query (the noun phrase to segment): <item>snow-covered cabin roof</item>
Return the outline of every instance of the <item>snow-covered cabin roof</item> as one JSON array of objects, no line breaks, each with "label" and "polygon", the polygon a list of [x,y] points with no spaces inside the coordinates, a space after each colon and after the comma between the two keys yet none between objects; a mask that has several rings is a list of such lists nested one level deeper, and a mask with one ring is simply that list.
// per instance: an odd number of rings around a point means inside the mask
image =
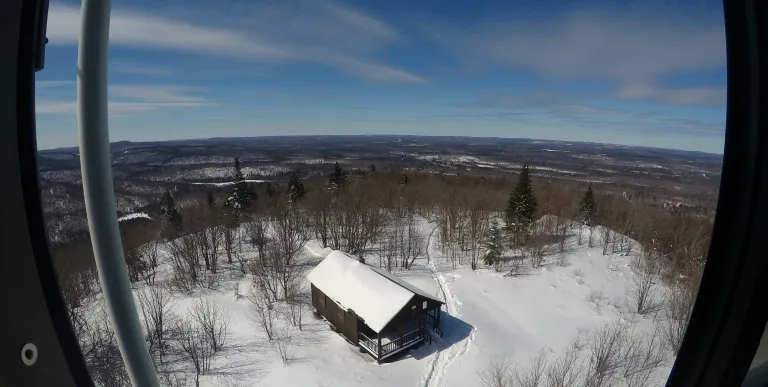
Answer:
[{"label": "snow-covered cabin roof", "polygon": [[383,270],[359,262],[357,258],[335,249],[317,266],[306,276],[312,284],[345,310],[352,309],[373,331],[380,332],[412,298],[416,294],[436,301],[441,302],[422,290]]}]

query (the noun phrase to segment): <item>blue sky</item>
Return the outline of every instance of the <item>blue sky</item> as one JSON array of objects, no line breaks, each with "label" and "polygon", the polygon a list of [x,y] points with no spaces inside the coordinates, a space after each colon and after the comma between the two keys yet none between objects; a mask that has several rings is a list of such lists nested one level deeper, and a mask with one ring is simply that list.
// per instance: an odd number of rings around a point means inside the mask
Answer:
[{"label": "blue sky", "polygon": [[[617,143],[722,153],[726,102],[725,43],[721,4],[712,0],[638,1],[458,1],[436,0],[409,1],[243,0],[210,0],[113,1],[110,37],[110,140],[144,141],[204,137],[316,134],[402,134],[513,137]],[[79,2],[53,1],[50,7],[45,70],[36,75],[38,143],[41,149],[77,145],[76,86],[77,41],[79,33]]]}]

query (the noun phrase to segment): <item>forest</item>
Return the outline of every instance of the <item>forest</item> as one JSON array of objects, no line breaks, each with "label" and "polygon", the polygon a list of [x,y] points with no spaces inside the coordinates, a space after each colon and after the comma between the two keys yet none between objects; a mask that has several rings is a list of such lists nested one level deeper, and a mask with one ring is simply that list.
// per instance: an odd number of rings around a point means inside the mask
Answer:
[{"label": "forest", "polygon": [[[337,162],[328,176],[303,179],[294,174],[286,183],[247,183],[236,157],[231,170],[233,184],[177,206],[178,199],[168,189],[157,200],[157,212],[121,224],[124,255],[132,283],[153,286],[162,275],[160,262],[166,255],[171,268],[163,288],[155,287],[138,301],[146,326],[148,346],[160,365],[171,347],[194,365],[198,379],[226,339],[226,313],[215,305],[202,302],[194,306],[194,319],[169,322],[167,310],[174,292],[190,294],[197,289],[216,289],[224,279],[251,277],[256,293],[249,295],[258,321],[285,362],[289,360],[284,336],[273,328],[278,303],[292,325],[301,329],[302,317],[308,307],[302,279],[307,270],[300,257],[304,245],[313,239],[322,247],[346,251],[391,272],[410,270],[416,260],[424,259],[428,240],[420,221],[434,223],[436,242],[453,267],[496,271],[512,278],[542,265],[545,257],[564,256],[566,239],[575,237],[577,245],[601,246],[603,254],[637,255],[634,267],[638,273],[629,299],[636,314],[647,314],[663,308],[671,318],[663,330],[666,341],[674,352],[683,336],[709,246],[712,219],[703,215],[654,206],[590,184],[547,180],[533,176],[525,165],[514,178],[449,175],[419,172],[393,167],[344,170]],[[87,320],[84,306],[98,291],[98,278],[87,238],[54,248],[54,257],[65,302],[93,376],[103,385],[121,385],[125,380],[111,374],[120,356],[107,326],[95,326]],[[656,298],[653,288],[662,282],[672,290],[663,301]],[[249,249],[256,251],[256,255],[244,253]]]}]

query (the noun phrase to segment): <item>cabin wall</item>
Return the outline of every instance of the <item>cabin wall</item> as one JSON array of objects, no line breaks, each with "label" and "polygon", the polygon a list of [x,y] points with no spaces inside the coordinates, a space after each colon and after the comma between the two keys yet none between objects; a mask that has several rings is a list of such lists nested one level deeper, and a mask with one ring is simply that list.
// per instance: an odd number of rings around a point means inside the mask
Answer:
[{"label": "cabin wall", "polygon": [[313,285],[311,285],[312,305],[336,330],[354,344],[358,344],[358,319],[353,311],[345,311],[331,299]]},{"label": "cabin wall", "polygon": [[[408,304],[401,309],[384,329],[388,331],[390,330],[395,331],[402,330],[404,324],[413,319],[419,319],[421,322],[421,316],[425,314],[429,310],[439,308],[442,304],[438,302],[416,294],[409,302]],[[426,308],[424,308],[424,302],[426,302]],[[424,326],[422,322],[419,326]],[[409,332],[401,332],[405,334]]]}]

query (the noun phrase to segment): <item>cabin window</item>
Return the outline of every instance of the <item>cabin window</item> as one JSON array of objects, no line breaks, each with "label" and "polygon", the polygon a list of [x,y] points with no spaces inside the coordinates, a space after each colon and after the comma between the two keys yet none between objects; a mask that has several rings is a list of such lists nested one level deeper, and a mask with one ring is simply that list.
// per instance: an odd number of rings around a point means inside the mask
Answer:
[{"label": "cabin window", "polygon": [[424,301],[423,304],[423,309],[427,309],[427,301]]}]

